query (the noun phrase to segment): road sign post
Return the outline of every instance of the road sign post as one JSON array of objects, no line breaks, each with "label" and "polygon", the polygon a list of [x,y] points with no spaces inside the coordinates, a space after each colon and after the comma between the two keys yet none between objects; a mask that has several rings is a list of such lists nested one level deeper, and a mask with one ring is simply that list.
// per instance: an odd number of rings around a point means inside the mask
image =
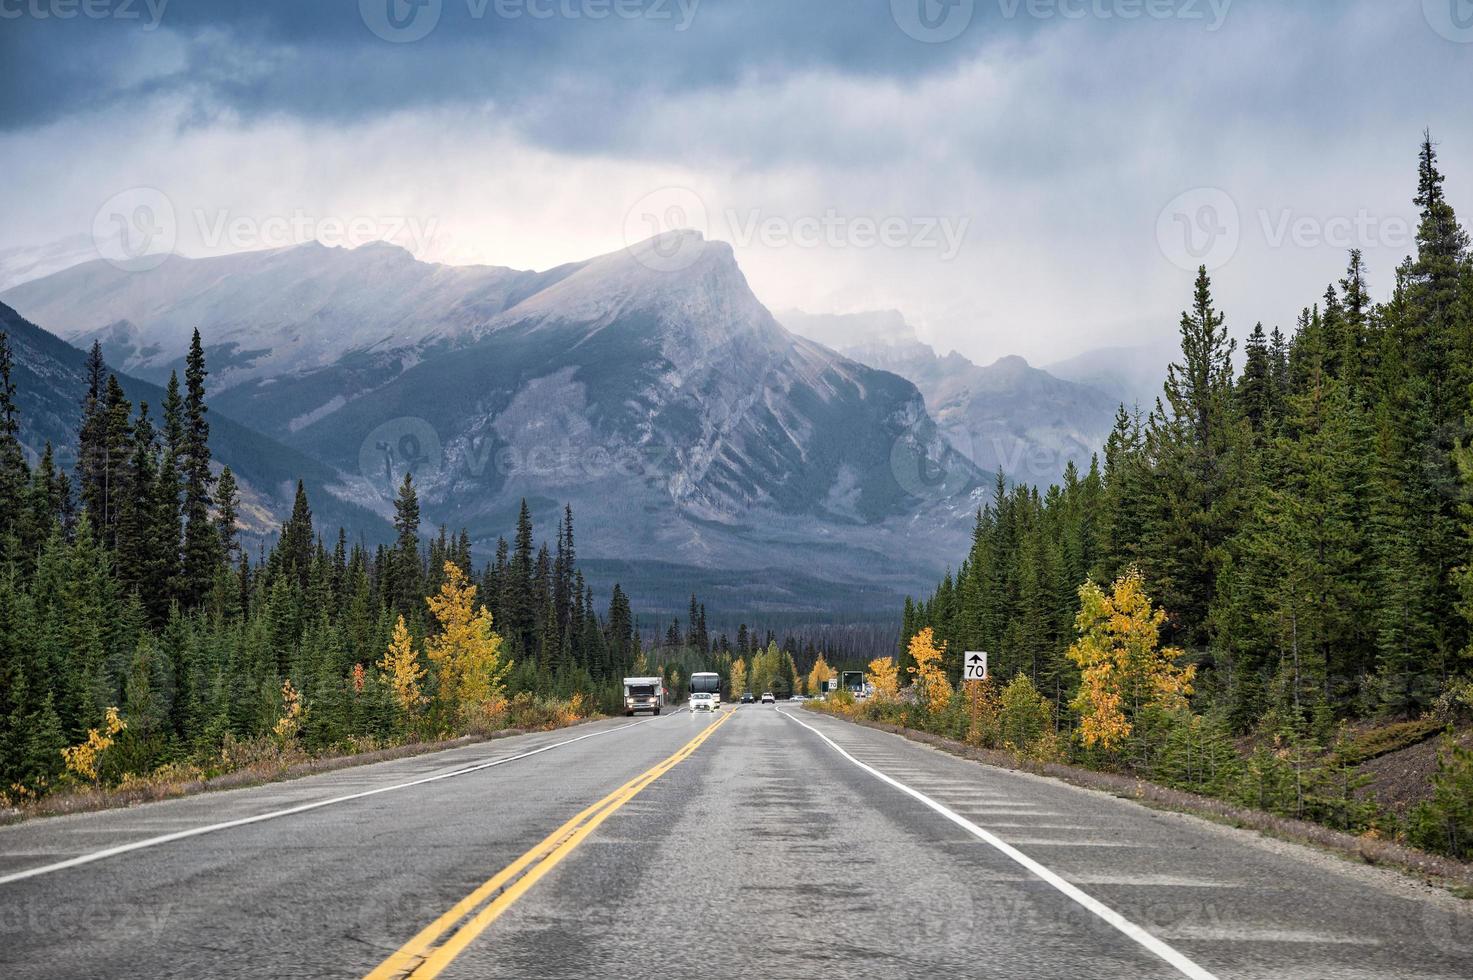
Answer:
[{"label": "road sign post", "polygon": [[963,677],[964,681],[982,681],[987,679],[988,675],[987,651],[969,651],[964,654],[964,672]]}]

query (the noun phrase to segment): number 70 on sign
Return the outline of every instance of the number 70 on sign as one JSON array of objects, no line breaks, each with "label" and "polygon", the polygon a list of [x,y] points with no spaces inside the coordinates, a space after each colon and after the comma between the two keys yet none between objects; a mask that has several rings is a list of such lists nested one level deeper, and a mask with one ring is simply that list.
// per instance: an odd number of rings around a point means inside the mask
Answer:
[{"label": "number 70 on sign", "polygon": [[968,681],[981,681],[988,678],[988,654],[984,651],[969,651],[964,654],[964,667],[963,680]]}]

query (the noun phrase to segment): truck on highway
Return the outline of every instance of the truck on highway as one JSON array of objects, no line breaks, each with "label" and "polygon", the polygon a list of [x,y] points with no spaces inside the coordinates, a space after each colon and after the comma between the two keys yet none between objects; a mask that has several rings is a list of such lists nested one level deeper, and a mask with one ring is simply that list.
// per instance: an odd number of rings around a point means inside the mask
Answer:
[{"label": "truck on highway", "polygon": [[624,689],[624,708],[626,716],[631,716],[640,711],[648,711],[655,715],[659,715],[664,705],[664,690],[662,677],[625,677],[623,681]]},{"label": "truck on highway", "polygon": [[716,710],[721,706],[721,687],[720,674],[713,672],[695,672],[689,677],[690,710]]}]

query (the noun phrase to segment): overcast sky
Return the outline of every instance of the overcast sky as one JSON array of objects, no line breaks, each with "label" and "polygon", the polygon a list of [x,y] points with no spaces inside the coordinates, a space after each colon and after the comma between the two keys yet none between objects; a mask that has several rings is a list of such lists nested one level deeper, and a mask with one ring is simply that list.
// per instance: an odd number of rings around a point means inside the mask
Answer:
[{"label": "overcast sky", "polygon": [[1286,325],[1342,271],[1351,244],[1365,248],[1380,296],[1411,241],[1416,144],[1425,125],[1439,142],[1450,195],[1466,220],[1473,211],[1473,2],[1460,0],[502,0],[0,0],[0,249],[111,229],[119,215],[185,254],[224,252],[317,236],[331,243],[391,236],[426,259],[541,268],[616,249],[654,229],[686,223],[731,243],[756,292],[771,308],[834,312],[896,307],[935,344],[985,362],[1013,352],[1043,364],[1096,345],[1171,343],[1196,262],[1208,261],[1235,334],[1259,320]]}]

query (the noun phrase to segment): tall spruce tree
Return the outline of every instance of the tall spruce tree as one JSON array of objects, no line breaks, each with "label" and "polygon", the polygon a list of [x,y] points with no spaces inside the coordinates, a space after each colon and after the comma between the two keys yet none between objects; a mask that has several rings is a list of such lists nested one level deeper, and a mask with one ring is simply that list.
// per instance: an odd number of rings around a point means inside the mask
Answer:
[{"label": "tall spruce tree", "polygon": [[183,444],[182,448],[184,531],[180,593],[185,606],[192,607],[202,603],[211,590],[220,551],[217,529],[210,512],[213,478],[210,468],[209,424],[206,418],[205,387],[206,370],[200,335],[197,329],[193,333],[190,348],[186,359]]},{"label": "tall spruce tree", "polygon": [[13,361],[9,338],[5,331],[0,331],[0,556],[19,546],[25,512],[25,492],[31,477],[19,439],[20,423],[16,401],[16,391],[12,378]]}]

